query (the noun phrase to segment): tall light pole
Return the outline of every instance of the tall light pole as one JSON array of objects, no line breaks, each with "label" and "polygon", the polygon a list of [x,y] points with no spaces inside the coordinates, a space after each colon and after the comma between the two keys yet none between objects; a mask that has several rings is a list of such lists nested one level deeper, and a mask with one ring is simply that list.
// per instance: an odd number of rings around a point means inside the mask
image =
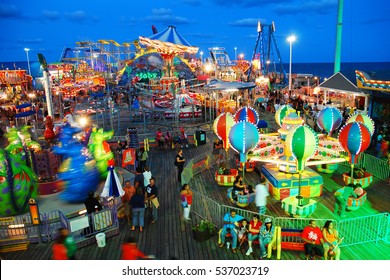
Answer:
[{"label": "tall light pole", "polygon": [[295,42],[296,38],[296,36],[292,35],[288,37],[287,40],[289,42],[290,46],[290,53],[289,70],[289,93],[291,93],[292,87],[292,43]]},{"label": "tall light pole", "polygon": [[235,60],[237,60],[237,47],[234,47],[235,55]]},{"label": "tall light pole", "polygon": [[201,68],[203,65],[203,51],[200,52]]},{"label": "tall light pole", "polygon": [[31,72],[29,58],[29,54],[27,53],[31,50],[28,48],[24,48],[25,53],[26,52],[28,67],[28,74],[31,75]]}]

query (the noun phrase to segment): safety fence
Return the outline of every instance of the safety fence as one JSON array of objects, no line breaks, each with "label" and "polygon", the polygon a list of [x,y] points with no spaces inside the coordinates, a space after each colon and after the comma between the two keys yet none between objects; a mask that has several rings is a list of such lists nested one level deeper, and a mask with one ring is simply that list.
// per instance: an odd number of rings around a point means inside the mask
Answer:
[{"label": "safety fence", "polygon": [[95,213],[89,214],[82,214],[72,218],[66,217],[64,213],[57,210],[50,212],[40,214],[40,221],[39,225],[32,224],[30,214],[3,218],[0,219],[0,246],[3,247],[25,242],[34,243],[48,242],[57,238],[59,228],[68,228],[71,236],[74,238],[79,248],[95,242],[93,238],[97,233],[104,232],[109,236],[119,233],[119,224],[116,206],[112,206]]},{"label": "safety fence", "polygon": [[[348,246],[370,242],[377,242],[382,241],[386,243],[390,243],[390,218],[389,213],[380,213],[375,215],[365,216],[357,218],[346,219],[339,221],[332,219],[293,218],[287,217],[275,217],[267,215],[260,215],[260,220],[263,221],[268,217],[272,219],[274,226],[279,226],[283,229],[290,229],[301,230],[308,225],[310,220],[315,220],[318,227],[322,228],[326,221],[330,220],[338,230],[340,235],[344,237],[344,240],[340,247]],[[223,218],[226,213],[230,213],[231,209],[234,209],[238,215],[250,220],[253,214],[259,214],[256,212],[220,204],[196,191],[193,191],[193,203],[191,209],[192,213],[196,215],[195,221],[203,220],[207,220],[211,222],[219,228],[223,227]]]},{"label": "safety fence", "polygon": [[[390,176],[390,166],[386,160],[380,159],[372,155],[366,153],[362,153],[358,155],[358,159],[356,165],[355,163],[355,167],[361,168],[365,168],[367,172],[378,178],[383,180],[387,180]],[[350,164],[346,161],[341,163],[341,164],[345,166],[350,167]],[[344,155],[347,156],[346,152]]]},{"label": "safety fence", "polygon": [[[327,220],[331,220],[339,231],[340,235],[346,237],[340,247],[354,245],[362,243],[383,241],[390,244],[390,218],[389,213],[379,213],[379,214],[348,219],[337,221],[333,219],[314,219],[319,227],[323,227]],[[235,209],[237,214],[245,218],[250,219],[256,212],[234,207],[223,205],[196,191],[193,191],[193,203],[191,209],[192,213],[195,214],[195,223],[203,219],[211,222],[219,228],[223,226],[223,218],[225,214],[230,212],[231,209]],[[193,176],[209,168],[210,165],[214,164],[213,158],[206,154],[202,154],[193,158],[184,169],[182,177],[182,182],[189,182]],[[262,221],[268,217],[273,221],[275,226],[279,226],[286,229],[302,229],[307,226],[312,218],[303,218],[275,217],[267,215],[259,215]],[[369,155],[365,155],[367,160],[373,160]]]}]

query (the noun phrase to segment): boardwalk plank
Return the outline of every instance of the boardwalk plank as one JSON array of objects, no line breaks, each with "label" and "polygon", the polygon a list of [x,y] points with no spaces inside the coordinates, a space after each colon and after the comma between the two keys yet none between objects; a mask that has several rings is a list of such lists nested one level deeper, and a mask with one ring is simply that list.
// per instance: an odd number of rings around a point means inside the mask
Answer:
[{"label": "boardwalk plank", "polygon": [[[156,184],[158,188],[160,205],[159,212],[159,218],[156,224],[151,225],[147,223],[150,213],[146,213],[145,219],[146,223],[143,233],[131,232],[127,224],[121,221],[119,235],[107,238],[107,244],[105,248],[98,248],[96,243],[79,249],[77,253],[78,258],[82,260],[101,259],[120,259],[120,245],[130,236],[136,237],[139,249],[148,254],[153,254],[158,259],[167,259],[174,258],[186,260],[252,260],[258,258],[258,249],[250,256],[245,255],[246,250],[235,254],[225,248],[219,248],[217,244],[219,237],[215,236],[204,242],[196,242],[192,236],[191,226],[197,222],[199,218],[192,214],[192,222],[182,224],[181,217],[179,199],[180,188],[177,182],[177,172],[173,164],[177,150],[159,150],[153,147],[149,154],[148,165],[156,179]],[[390,189],[385,182],[375,178],[371,186],[366,189],[369,195],[367,204],[355,211],[348,212],[349,218],[381,212],[386,212],[390,207]],[[314,199],[318,202],[318,207],[311,217],[316,218],[337,218],[332,214],[334,201],[332,192],[342,183],[342,174],[347,167],[340,166],[334,174],[322,174],[326,182],[322,197]],[[202,193],[206,196],[222,204],[233,206],[226,195],[227,188],[218,186],[214,180],[215,166],[211,166],[211,168],[194,177],[190,183],[192,188]],[[389,244],[380,243],[368,243],[346,247],[342,247],[342,259],[390,259],[388,253],[390,249]],[[53,241],[45,244],[31,244],[28,250],[1,254],[4,259],[35,260],[52,258],[51,248]],[[281,207],[281,203],[272,197],[268,197],[267,214],[274,216],[288,217]],[[205,152],[211,153],[212,145],[210,140],[206,145],[184,149],[184,156],[187,160]],[[282,250],[282,259],[288,260],[305,259],[303,252]],[[260,176],[255,172],[245,174],[245,182],[255,185],[261,181]],[[235,163],[235,154],[231,151],[229,164],[233,167]],[[251,204],[247,209],[252,211],[256,211],[255,205]],[[214,139],[212,133],[207,134],[208,140]],[[271,259],[276,259],[276,251],[274,251]]]}]

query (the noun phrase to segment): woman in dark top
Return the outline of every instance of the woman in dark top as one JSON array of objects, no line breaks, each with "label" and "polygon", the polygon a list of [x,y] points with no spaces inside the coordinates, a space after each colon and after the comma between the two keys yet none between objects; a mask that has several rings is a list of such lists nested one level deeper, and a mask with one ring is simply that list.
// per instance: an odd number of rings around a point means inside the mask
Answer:
[{"label": "woman in dark top", "polygon": [[178,182],[181,182],[181,175],[183,171],[184,167],[185,160],[183,156],[183,153],[182,149],[179,149],[177,155],[176,154],[176,159],[177,165],[176,165],[178,169]]},{"label": "woman in dark top", "polygon": [[246,186],[247,185],[243,184],[241,175],[237,175],[235,179],[233,188],[232,192],[232,196],[234,200],[237,200],[237,196],[238,194],[242,195],[244,194],[244,190]]},{"label": "woman in dark top", "polygon": [[131,230],[134,231],[137,225],[139,225],[141,233],[143,230],[144,224],[145,204],[145,197],[142,188],[141,189],[140,187],[136,189],[136,192],[132,197],[129,203],[132,207],[133,211],[133,222]]}]

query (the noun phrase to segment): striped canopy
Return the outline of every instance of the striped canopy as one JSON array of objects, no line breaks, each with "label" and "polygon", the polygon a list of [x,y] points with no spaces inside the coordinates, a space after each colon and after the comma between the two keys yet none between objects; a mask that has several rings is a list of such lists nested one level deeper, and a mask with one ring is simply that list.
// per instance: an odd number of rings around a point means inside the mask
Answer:
[{"label": "striped canopy", "polygon": [[168,26],[165,30],[151,36],[151,37],[147,38],[140,36],[139,39],[140,43],[154,48],[161,52],[165,51],[174,52],[178,52],[176,53],[182,52],[193,53],[193,54],[197,53],[198,49],[197,47],[192,47],[186,39],[177,32],[176,27],[172,26]]}]

